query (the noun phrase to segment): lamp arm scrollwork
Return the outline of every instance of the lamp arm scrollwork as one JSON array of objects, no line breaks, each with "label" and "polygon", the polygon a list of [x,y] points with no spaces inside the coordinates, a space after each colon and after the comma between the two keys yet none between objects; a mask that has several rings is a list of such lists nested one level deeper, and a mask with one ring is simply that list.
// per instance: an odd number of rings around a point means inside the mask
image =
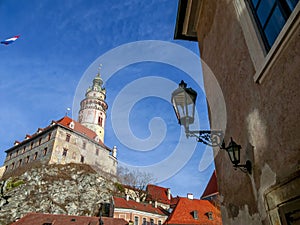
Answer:
[{"label": "lamp arm scrollwork", "polygon": [[223,142],[223,135],[224,137],[223,131],[217,130],[204,130],[194,131],[186,130],[186,133],[187,137],[196,137],[197,141],[209,146],[214,147],[221,147],[221,146]]}]

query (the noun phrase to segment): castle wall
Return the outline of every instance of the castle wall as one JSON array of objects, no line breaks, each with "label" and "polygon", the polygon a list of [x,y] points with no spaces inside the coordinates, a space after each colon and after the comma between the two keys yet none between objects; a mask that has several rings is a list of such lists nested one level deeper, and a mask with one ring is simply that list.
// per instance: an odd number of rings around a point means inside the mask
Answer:
[{"label": "castle wall", "polygon": [[8,150],[6,158],[4,164],[5,172],[9,172],[17,169],[30,163],[38,161],[45,164],[48,163],[49,159],[50,159],[54,143],[56,130],[55,129],[51,129],[45,132],[38,133],[33,137],[29,139],[25,140]]},{"label": "castle wall", "polygon": [[116,158],[112,157],[110,154],[110,150],[106,149],[95,141],[87,138],[71,130],[62,127],[58,127],[55,139],[55,143],[53,147],[53,153],[49,162],[50,164],[53,163],[63,164],[70,163],[83,163],[88,164],[92,166],[97,170],[98,169],[102,170],[107,173],[116,174],[117,162]]}]

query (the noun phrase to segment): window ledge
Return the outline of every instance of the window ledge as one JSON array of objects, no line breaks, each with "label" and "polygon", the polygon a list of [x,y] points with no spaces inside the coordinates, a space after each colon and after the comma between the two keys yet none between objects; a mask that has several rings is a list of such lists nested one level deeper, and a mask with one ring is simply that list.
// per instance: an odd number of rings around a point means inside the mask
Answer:
[{"label": "window ledge", "polygon": [[300,23],[299,15],[300,9],[300,2],[299,2],[292,13],[281,31],[269,52],[266,56],[261,66],[256,72],[254,76],[254,81],[257,83],[262,83],[262,82],[267,75],[269,71],[290,41],[295,34],[296,36],[295,32]]}]

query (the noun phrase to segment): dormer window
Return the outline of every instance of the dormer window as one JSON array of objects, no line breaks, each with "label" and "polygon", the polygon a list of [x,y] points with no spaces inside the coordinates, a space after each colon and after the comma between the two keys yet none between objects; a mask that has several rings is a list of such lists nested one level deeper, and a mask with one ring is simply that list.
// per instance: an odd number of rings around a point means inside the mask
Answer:
[{"label": "dormer window", "polygon": [[74,129],[75,125],[76,124],[72,121],[69,125],[70,128],[73,129]]},{"label": "dormer window", "polygon": [[98,135],[93,139],[97,142],[99,142],[100,139]]},{"label": "dormer window", "polygon": [[200,219],[199,218],[198,215],[198,211],[197,210],[193,210],[195,211],[192,211],[193,218],[196,220]]},{"label": "dormer window", "polygon": [[206,213],[207,216],[209,220],[213,220],[213,213],[210,211]]}]

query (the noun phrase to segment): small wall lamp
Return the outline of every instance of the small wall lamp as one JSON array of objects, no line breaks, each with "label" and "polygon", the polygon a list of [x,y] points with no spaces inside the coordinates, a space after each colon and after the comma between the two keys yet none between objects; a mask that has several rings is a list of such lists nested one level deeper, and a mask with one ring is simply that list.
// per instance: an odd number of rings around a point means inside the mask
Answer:
[{"label": "small wall lamp", "polygon": [[225,145],[224,139],[220,149],[226,150],[233,165],[235,169],[238,168],[242,171],[246,173],[248,172],[250,175],[252,172],[252,164],[250,160],[247,160],[245,164],[241,165],[239,165],[240,163],[240,155],[241,145],[236,144],[231,137],[231,140],[227,148]]},{"label": "small wall lamp", "polygon": [[251,175],[252,167],[251,161],[247,160],[245,165],[239,165],[240,161],[240,152],[241,146],[236,144],[232,139],[232,137],[228,147],[225,147],[225,143],[223,139],[223,131],[217,130],[199,130],[193,131],[189,130],[189,125],[194,123],[195,104],[197,96],[197,92],[191,88],[187,88],[187,85],[182,79],[177,89],[173,91],[171,101],[179,124],[184,126],[186,135],[188,137],[196,137],[197,141],[203,143],[212,147],[220,147],[220,149],[225,149],[228,153],[229,157],[235,168],[240,168],[243,172],[247,172]]}]

